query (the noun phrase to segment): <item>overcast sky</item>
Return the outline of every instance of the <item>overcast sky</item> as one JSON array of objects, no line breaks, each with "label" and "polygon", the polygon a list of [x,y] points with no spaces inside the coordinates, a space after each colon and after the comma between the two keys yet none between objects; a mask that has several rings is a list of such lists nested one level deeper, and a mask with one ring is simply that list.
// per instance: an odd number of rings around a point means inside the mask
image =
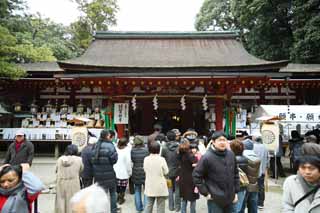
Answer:
[{"label": "overcast sky", "polygon": [[[204,0],[118,0],[118,3],[120,10],[117,15],[117,26],[112,28],[112,30],[127,31],[194,31],[195,16],[199,11]],[[27,0],[31,12],[34,13],[39,12],[44,17],[52,19],[53,21],[67,25],[74,21],[79,16],[79,12],[77,10],[76,5],[69,0]]]}]

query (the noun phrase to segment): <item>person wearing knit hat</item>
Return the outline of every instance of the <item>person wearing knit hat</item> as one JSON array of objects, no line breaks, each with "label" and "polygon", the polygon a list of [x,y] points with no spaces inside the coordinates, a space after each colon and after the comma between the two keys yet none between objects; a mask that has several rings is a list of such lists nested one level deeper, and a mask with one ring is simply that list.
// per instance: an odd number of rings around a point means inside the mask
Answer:
[{"label": "person wearing knit hat", "polygon": [[20,129],[16,131],[14,142],[10,144],[7,150],[3,164],[18,165],[22,164],[23,163],[28,163],[31,167],[33,159],[34,155],[34,146],[32,142],[28,141],[25,135],[26,133],[24,129]]},{"label": "person wearing knit hat", "polygon": [[136,145],[140,145],[144,144],[144,142],[142,136],[136,135],[138,136],[135,136],[133,140],[133,143],[136,147]]},{"label": "person wearing knit hat", "polygon": [[298,171],[296,175],[291,176],[286,179],[283,185],[283,212],[300,212],[315,213],[320,212],[320,151],[319,147],[314,144],[309,143],[302,146],[302,151],[301,155],[297,161],[298,165]]}]

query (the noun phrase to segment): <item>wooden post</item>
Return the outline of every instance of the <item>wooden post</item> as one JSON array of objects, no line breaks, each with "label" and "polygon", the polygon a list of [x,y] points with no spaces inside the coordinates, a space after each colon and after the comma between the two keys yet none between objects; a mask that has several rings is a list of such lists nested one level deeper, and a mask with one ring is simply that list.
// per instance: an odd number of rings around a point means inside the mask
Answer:
[{"label": "wooden post", "polygon": [[55,144],[55,149],[54,153],[56,160],[59,156],[59,144],[57,141]]},{"label": "wooden post", "polygon": [[216,98],[215,101],[215,106],[216,122],[216,130],[218,131],[223,130],[223,119],[224,113],[223,115],[224,102],[223,98]]}]

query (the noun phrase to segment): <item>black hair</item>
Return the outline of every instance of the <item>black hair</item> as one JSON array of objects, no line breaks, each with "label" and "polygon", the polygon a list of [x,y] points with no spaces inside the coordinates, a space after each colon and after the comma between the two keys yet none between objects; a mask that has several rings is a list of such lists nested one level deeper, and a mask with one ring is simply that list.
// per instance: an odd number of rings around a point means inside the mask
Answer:
[{"label": "black hair", "polygon": [[78,155],[78,148],[75,144],[71,144],[67,146],[65,150],[64,155],[68,156],[73,155]]},{"label": "black hair", "polygon": [[107,136],[111,135],[113,138],[115,136],[115,132],[113,130],[109,129],[105,129],[101,131],[100,135],[100,139],[104,140],[104,138],[105,140]]},{"label": "black hair", "polygon": [[154,141],[153,141],[149,144],[148,149],[149,147],[149,153],[155,154],[159,154],[160,152],[160,144],[158,142]]},{"label": "black hair", "polygon": [[226,134],[222,131],[216,131],[216,133],[215,131],[211,137],[212,140],[216,140],[218,138],[222,136],[226,138],[227,138]]},{"label": "black hair", "polygon": [[163,133],[159,133],[155,138],[155,141],[158,141],[163,142],[161,141],[166,141],[166,137]]},{"label": "black hair", "polygon": [[9,172],[14,171],[17,175],[19,178],[20,181],[22,178],[22,166],[20,165],[8,165],[4,167],[3,167],[1,171],[0,172],[0,178],[4,175],[8,173]]},{"label": "black hair", "polygon": [[128,142],[127,138],[123,137],[121,138],[120,138],[117,144],[118,148],[127,146]]},{"label": "black hair", "polygon": [[292,130],[291,133],[291,137],[294,138],[301,138],[301,137],[298,131],[296,130]]},{"label": "black hair", "polygon": [[313,166],[317,167],[317,168],[320,172],[320,157],[313,155],[305,155],[298,158],[297,162],[299,166],[309,163],[308,164],[314,165]]},{"label": "black hair", "polygon": [[176,135],[174,131],[170,130],[171,131],[168,131],[166,135],[167,135],[167,139],[170,141],[174,141],[176,139]]}]

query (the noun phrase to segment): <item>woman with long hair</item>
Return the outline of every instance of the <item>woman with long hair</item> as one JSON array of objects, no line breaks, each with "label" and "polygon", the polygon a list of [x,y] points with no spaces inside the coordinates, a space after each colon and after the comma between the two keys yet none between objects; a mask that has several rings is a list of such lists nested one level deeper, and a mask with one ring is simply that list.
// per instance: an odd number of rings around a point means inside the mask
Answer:
[{"label": "woman with long hair", "polygon": [[182,198],[181,213],[185,213],[186,211],[188,202],[190,202],[190,213],[195,213],[196,211],[196,200],[199,199],[199,194],[195,185],[193,182],[192,173],[195,166],[198,160],[195,154],[190,147],[190,145],[189,141],[185,141],[179,145],[178,154],[179,167],[178,172],[178,181],[180,189],[180,197]]}]

